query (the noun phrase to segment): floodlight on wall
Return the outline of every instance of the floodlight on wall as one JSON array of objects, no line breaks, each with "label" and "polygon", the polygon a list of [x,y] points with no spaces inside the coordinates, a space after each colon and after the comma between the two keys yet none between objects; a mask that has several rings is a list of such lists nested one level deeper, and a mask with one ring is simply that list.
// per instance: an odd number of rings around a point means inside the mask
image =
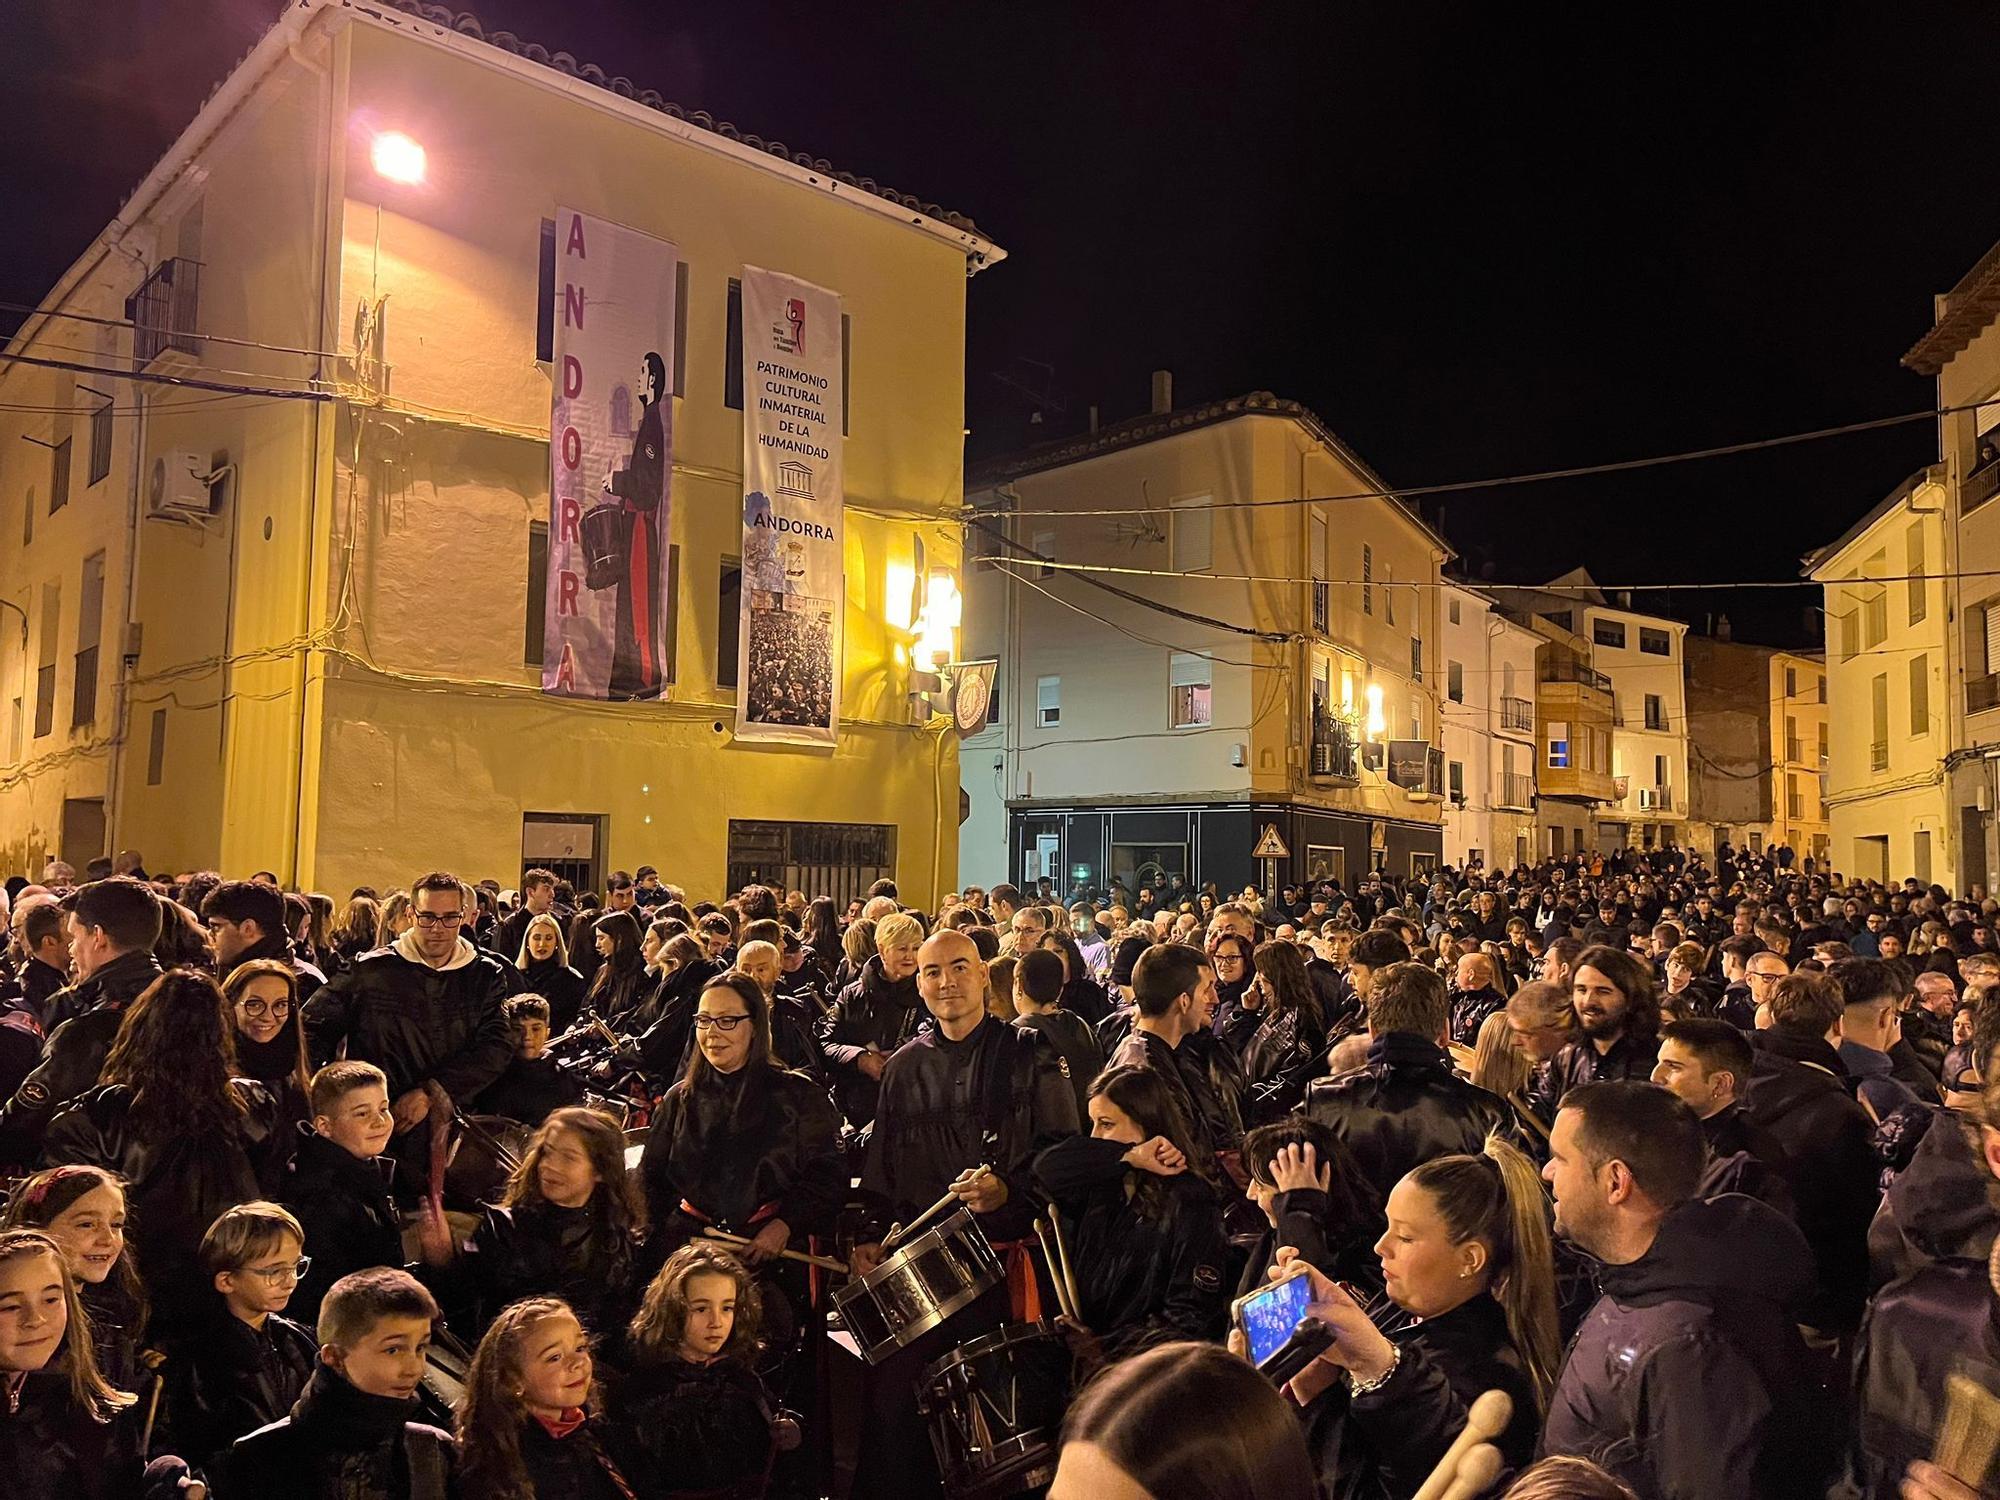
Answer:
[{"label": "floodlight on wall", "polygon": [[388,181],[404,185],[417,185],[425,181],[427,164],[425,148],[408,135],[396,130],[376,134],[371,145],[371,163],[376,173]]}]

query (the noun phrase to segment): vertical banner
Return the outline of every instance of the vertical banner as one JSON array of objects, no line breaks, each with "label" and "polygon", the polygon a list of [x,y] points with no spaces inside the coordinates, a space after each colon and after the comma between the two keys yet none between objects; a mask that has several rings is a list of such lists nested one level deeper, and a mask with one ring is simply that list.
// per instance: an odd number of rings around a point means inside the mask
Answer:
[{"label": "vertical banner", "polygon": [[844,593],[842,301],[837,294],[788,276],[746,265],[741,278],[745,464],[736,738],[829,747],[835,742],[840,704]]},{"label": "vertical banner", "polygon": [[677,246],[623,226],[559,207],[557,214],[551,430],[551,490],[542,690],[561,696],[631,701],[659,698],[666,682],[669,594],[668,550],[677,269]]}]

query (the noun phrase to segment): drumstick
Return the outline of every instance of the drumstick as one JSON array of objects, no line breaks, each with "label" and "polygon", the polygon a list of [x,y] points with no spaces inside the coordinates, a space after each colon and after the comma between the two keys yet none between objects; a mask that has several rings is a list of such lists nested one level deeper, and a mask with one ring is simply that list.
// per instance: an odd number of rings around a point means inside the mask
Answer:
[{"label": "drumstick", "polygon": [[1052,1206],[1048,1216],[1060,1260],[1060,1272],[1067,1289],[1069,1300],[1080,1323],[1080,1298],[1067,1251],[1066,1241],[1061,1226],[1059,1212]]},{"label": "drumstick", "polygon": [[1051,1244],[1046,1221],[1037,1217],[1033,1227],[1042,1247],[1061,1316],[1076,1321],[1075,1312],[1069,1302],[1056,1255]]},{"label": "drumstick", "polygon": [[[885,1251],[911,1234],[920,1226],[928,1222],[958,1200],[956,1192],[948,1191],[935,1203],[907,1225],[901,1226],[884,1239],[883,1246]],[[973,1176],[991,1172],[990,1166],[983,1164],[971,1170]]]},{"label": "drumstick", "polygon": [[1498,1449],[1490,1443],[1480,1443],[1469,1449],[1461,1460],[1450,1486],[1444,1493],[1442,1500],[1473,1500],[1487,1491],[1499,1479],[1503,1466],[1503,1459]]},{"label": "drumstick", "polygon": [[[847,1273],[851,1268],[845,1263],[832,1259],[786,1248],[777,1252],[778,1256],[832,1271]],[[703,1237],[735,1245],[746,1245],[753,1243],[751,1239],[708,1226],[701,1231]]]},{"label": "drumstick", "polygon": [[1498,1437],[1505,1429],[1512,1416],[1513,1404],[1507,1392],[1490,1389],[1477,1398],[1470,1407],[1466,1424],[1444,1456],[1414,1496],[1412,1500],[1445,1500],[1460,1465],[1470,1450],[1482,1443]]},{"label": "drumstick", "polygon": [[592,1016],[588,1025],[615,1049],[621,1045],[620,1038],[599,1018]]}]

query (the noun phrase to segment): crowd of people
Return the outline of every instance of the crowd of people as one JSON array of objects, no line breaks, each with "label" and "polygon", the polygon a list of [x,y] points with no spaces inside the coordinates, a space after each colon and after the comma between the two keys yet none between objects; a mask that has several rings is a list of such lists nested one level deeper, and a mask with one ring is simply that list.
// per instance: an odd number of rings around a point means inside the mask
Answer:
[{"label": "crowd of people", "polygon": [[[0,1163],[14,1180],[0,1224],[0,1456],[22,1496],[599,1499],[1040,1494],[1063,1500],[1406,1500],[1457,1464],[1458,1495],[1533,1500],[1962,1500],[1999,1493],[1987,1473],[2000,1429],[2000,901],[1907,881],[1894,888],[1723,846],[1709,863],[1673,848],[1229,894],[1174,878],[1133,890],[967,889],[923,913],[886,881],[852,902],[760,885],[699,902],[646,866],[592,893],[530,868],[514,890],[440,871],[344,898],[282,890],[272,873],[147,875],[139,858],[7,880],[0,988]],[[864,1320],[927,1226],[952,1254],[994,1266],[950,1301]],[[1304,1315],[1276,1353],[1252,1345],[1252,1311],[1291,1291]],[[1012,1393],[958,1430],[950,1412],[994,1364]]]}]

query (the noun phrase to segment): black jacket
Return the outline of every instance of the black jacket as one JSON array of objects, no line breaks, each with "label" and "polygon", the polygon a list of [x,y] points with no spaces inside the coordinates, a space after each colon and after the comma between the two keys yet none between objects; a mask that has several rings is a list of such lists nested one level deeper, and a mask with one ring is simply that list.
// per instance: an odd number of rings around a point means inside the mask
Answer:
[{"label": "black jacket", "polygon": [[1079,1129],[1074,1096],[1055,1049],[1039,1034],[987,1016],[963,1041],[953,1042],[934,1028],[918,1035],[896,1052],[886,1066],[862,1181],[877,1210],[906,1223],[940,1198],[953,1178],[982,1162],[1008,1184],[1008,1202],[981,1222],[993,1241],[1017,1239],[1028,1233],[1039,1204],[1030,1167],[1036,1152]]},{"label": "black jacket", "polygon": [[1087,1096],[1089,1085],[1104,1067],[1104,1055],[1098,1045],[1095,1033],[1083,1018],[1059,1007],[1046,1012],[1017,1014],[1015,1025],[1041,1032],[1061,1056],[1077,1099],[1079,1122],[1087,1118]]},{"label": "black jacket", "polygon": [[1305,1412],[1310,1446],[1329,1500],[1401,1500],[1421,1485],[1464,1425],[1471,1403],[1488,1389],[1503,1389],[1513,1400],[1513,1413],[1497,1444],[1509,1468],[1523,1466],[1532,1456],[1539,1421],[1532,1380],[1510,1337],[1503,1308],[1491,1295],[1480,1295],[1443,1314],[1417,1324],[1394,1337],[1402,1352],[1396,1369],[1379,1389],[1353,1397],[1344,1382],[1319,1396]]},{"label": "black jacket", "polygon": [[1385,1226],[1379,1208],[1372,1206],[1344,1222],[1334,1221],[1329,1194],[1316,1188],[1279,1192],[1272,1201],[1271,1210],[1277,1222],[1256,1241],[1238,1279],[1235,1294],[1238,1298],[1265,1287],[1279,1248],[1289,1247],[1331,1279],[1348,1282],[1372,1293],[1382,1289],[1380,1262],[1373,1249]]},{"label": "black jacket", "polygon": [[1856,1433],[1853,1474],[1866,1500],[1899,1500],[1903,1475],[1912,1460],[1931,1458],[1944,1423],[1947,1379],[1955,1373],[1970,1373],[1989,1391],[2000,1388],[2000,1316],[1984,1260],[1952,1259],[1932,1263],[1888,1285],[1872,1300],[1860,1334],[1855,1360]]},{"label": "black jacket", "polygon": [[216,1300],[198,1336],[189,1338],[168,1367],[165,1393],[167,1445],[197,1469],[214,1464],[236,1440],[289,1414],[319,1363],[317,1338],[293,1320],[273,1314],[259,1331],[236,1317]]},{"label": "black jacket", "polygon": [[691,960],[659,984],[651,1006],[652,1018],[637,1043],[644,1071],[663,1085],[679,1077],[684,1070],[692,1042],[693,1019],[700,994],[708,980],[723,972],[721,966],[707,959]]},{"label": "black jacket", "polygon": [[858,1068],[861,1055],[872,1050],[886,1058],[912,1037],[930,1019],[916,988],[915,974],[893,982],[886,978],[879,955],[869,957],[858,978],[842,989],[827,1017],[820,1023],[820,1034],[834,1081],[836,1102],[846,1120],[857,1126],[874,1119],[880,1085]]},{"label": "black jacket", "polygon": [[579,1073],[561,1066],[556,1058],[546,1055],[535,1059],[511,1058],[505,1071],[479,1094],[474,1107],[479,1113],[501,1116],[536,1127],[555,1109],[582,1103],[585,1089]]},{"label": "black jacket", "polygon": [[54,1025],[38,1064],[0,1110],[0,1162],[25,1167],[37,1158],[48,1123],[61,1108],[94,1086],[123,1019],[124,1009],[163,972],[150,953],[133,952],[118,957],[69,990],[58,993],[51,1010],[73,1016]]},{"label": "black jacket", "polygon": [[4,1472],[8,1494],[27,1497],[59,1497],[63,1500],[137,1500],[147,1493],[142,1477],[145,1462],[140,1450],[142,1418],[130,1407],[105,1422],[77,1406],[70,1395],[67,1370],[50,1369],[27,1375],[13,1401],[0,1401],[0,1472]]},{"label": "black jacket", "polygon": [[19,978],[22,999],[45,1031],[53,1024],[53,1000],[67,985],[67,975],[61,970],[32,956],[21,971]]},{"label": "black jacket", "polygon": [[1415,1033],[1391,1032],[1372,1041],[1366,1067],[1340,1076],[1318,1080],[1306,1088],[1305,1115],[1329,1128],[1346,1144],[1375,1190],[1384,1198],[1408,1171],[1436,1156],[1453,1153],[1479,1154],[1490,1131],[1511,1129],[1511,1111],[1504,1100],[1457,1077],[1445,1052]]},{"label": "black jacket", "polygon": [[1218,1172],[1217,1153],[1223,1146],[1213,1125],[1216,1109],[1206,1096],[1211,1092],[1206,1070],[1194,1052],[1192,1034],[1182,1038],[1180,1045],[1172,1046],[1156,1034],[1135,1026],[1106,1058],[1106,1069],[1124,1066],[1145,1067],[1159,1076],[1191,1134],[1192,1160],[1197,1171],[1213,1180]]},{"label": "black jacket", "polygon": [[[830,1232],[848,1192],[849,1174],[839,1147],[840,1120],[824,1093],[805,1075],[769,1067],[753,1074],[748,1067],[728,1076],[704,1066],[691,1088],[687,1079],[675,1084],[661,1102],[641,1158],[640,1171],[648,1205],[650,1262],[656,1264],[704,1223],[747,1236],[770,1217],[785,1221],[796,1244],[809,1234]],[[696,1211],[683,1217],[683,1201]]]},{"label": "black jacket", "polygon": [[281,1125],[288,1142],[296,1124],[309,1123],[311,1115],[307,1084],[299,1078],[299,1042],[301,1019],[294,1010],[276,1037],[267,1043],[255,1042],[239,1030],[234,1037],[238,1075],[262,1084],[278,1102]]},{"label": "black jacket", "polygon": [[[523,992],[538,995],[549,1003],[551,1036],[560,1036],[573,1026],[581,1012],[585,994],[585,985],[582,975],[553,956],[546,961],[529,963],[526,968],[517,969]],[[503,954],[503,962],[512,964],[511,956]]]},{"label": "black jacket", "polygon": [[674,1358],[638,1366],[612,1389],[610,1419],[619,1453],[631,1456],[629,1473],[636,1493],[649,1497],[704,1496],[711,1500],[761,1497],[773,1454],[771,1416],[764,1391],[754,1372],[734,1360],[721,1359],[702,1366]]},{"label": "black jacket", "polygon": [[1117,1359],[1157,1343],[1178,1339],[1213,1340],[1222,1332],[1227,1306],[1226,1275],[1230,1252],[1215,1191],[1193,1172],[1165,1178],[1136,1172],[1123,1162],[1127,1144],[1078,1135],[1045,1148],[1035,1159],[1034,1175],[1064,1218],[1080,1302],[1080,1320],[1103,1340],[1107,1354]]},{"label": "black jacket", "polygon": [[1590,1038],[1581,1035],[1562,1050],[1554,1060],[1550,1079],[1556,1107],[1568,1090],[1586,1083],[1629,1080],[1648,1081],[1657,1062],[1657,1039],[1642,1041],[1629,1033],[1616,1040],[1608,1050],[1601,1052]]},{"label": "black jacket", "polygon": [[319,1365],[288,1417],[239,1439],[211,1473],[216,1500],[282,1495],[288,1500],[456,1500],[456,1446],[448,1433],[412,1420],[419,1402],[364,1394],[326,1366]]},{"label": "black jacket", "polygon": [[572,1210],[544,1202],[524,1203],[511,1208],[489,1205],[455,1267],[471,1288],[477,1311],[475,1327],[481,1330],[507,1305],[529,1296],[559,1297],[568,1302],[587,1332],[611,1341],[626,1327],[637,1306],[636,1245],[632,1234],[616,1231],[597,1201]]},{"label": "black jacket", "polygon": [[455,1102],[468,1102],[502,1073],[514,1051],[510,1028],[501,1007],[508,991],[497,960],[478,952],[457,968],[437,969],[407,958],[394,947],[368,954],[317,993],[303,1011],[313,1066],[329,1062],[344,1040],[349,1059],[372,1062],[387,1074],[391,1101],[428,1082],[438,1083]]},{"label": "black jacket", "polygon": [[275,961],[284,965],[292,971],[296,982],[298,1000],[301,1006],[326,983],[326,975],[315,965],[303,957],[292,941],[280,935],[264,938],[241,951],[231,960],[226,973],[217,975],[219,984],[243,964],[259,959]]},{"label": "black jacket", "polygon": [[300,1220],[313,1266],[288,1303],[287,1313],[310,1328],[315,1325],[321,1301],[333,1282],[354,1271],[380,1266],[401,1267],[404,1263],[401,1223],[389,1191],[394,1165],[390,1158],[359,1159],[331,1140],[302,1127],[297,1133],[296,1155],[277,1196]]},{"label": "black jacket", "polygon": [[[582,1426],[558,1439],[534,1417],[521,1424],[518,1441],[520,1461],[528,1477],[535,1500],[621,1500],[633,1493],[631,1476],[610,1450],[606,1421],[600,1416],[590,1415]],[[468,1497],[481,1493],[479,1477],[468,1469],[463,1476]]]},{"label": "black jacket", "polygon": [[1942,1259],[1964,1259],[1986,1264],[2000,1228],[2000,1188],[1968,1133],[1977,1131],[1949,1113],[1938,1118],[1924,1136],[1909,1165],[1888,1188],[1869,1230],[1870,1288],[1875,1289]]},{"label": "black jacket", "polygon": [[1491,986],[1472,991],[1452,990],[1449,1033],[1453,1041],[1468,1047],[1476,1045],[1480,1028],[1488,1017],[1503,1009],[1507,998]]},{"label": "black jacket", "polygon": [[156,1310],[167,1323],[199,1313],[208,1279],[200,1272],[197,1253],[203,1234],[218,1215],[239,1203],[269,1196],[282,1181],[287,1144],[281,1133],[278,1102],[259,1084],[238,1078],[232,1085],[247,1109],[228,1133],[163,1137],[157,1129],[134,1124],[131,1114],[134,1093],[128,1085],[102,1086],[82,1096],[50,1124],[43,1154],[46,1165],[87,1164],[113,1171],[126,1180],[136,1264]]},{"label": "black jacket", "polygon": [[1835,1050],[1819,1038],[1797,1036],[1787,1028],[1775,1027],[1754,1034],[1756,1058],[1745,1103],[1751,1118],[1779,1141],[1790,1164],[1792,1194],[1798,1206],[1799,1225],[1816,1253],[1818,1292],[1801,1314],[1808,1326],[1829,1331],[1852,1330],[1859,1321],[1867,1288],[1867,1234],[1879,1201],[1871,1117],[1847,1091],[1844,1069]]},{"label": "black jacket", "polygon": [[1667,1214],[1649,1251],[1635,1263],[1601,1267],[1602,1294],[1573,1339],[1545,1424],[1542,1451],[1587,1457],[1609,1469],[1643,1500],[1709,1500],[1722,1495],[1752,1500],[1821,1496],[1836,1442],[1826,1394],[1813,1383],[1795,1319],[1811,1284],[1811,1252],[1800,1232],[1766,1205],[1734,1195],[1685,1203]]}]

